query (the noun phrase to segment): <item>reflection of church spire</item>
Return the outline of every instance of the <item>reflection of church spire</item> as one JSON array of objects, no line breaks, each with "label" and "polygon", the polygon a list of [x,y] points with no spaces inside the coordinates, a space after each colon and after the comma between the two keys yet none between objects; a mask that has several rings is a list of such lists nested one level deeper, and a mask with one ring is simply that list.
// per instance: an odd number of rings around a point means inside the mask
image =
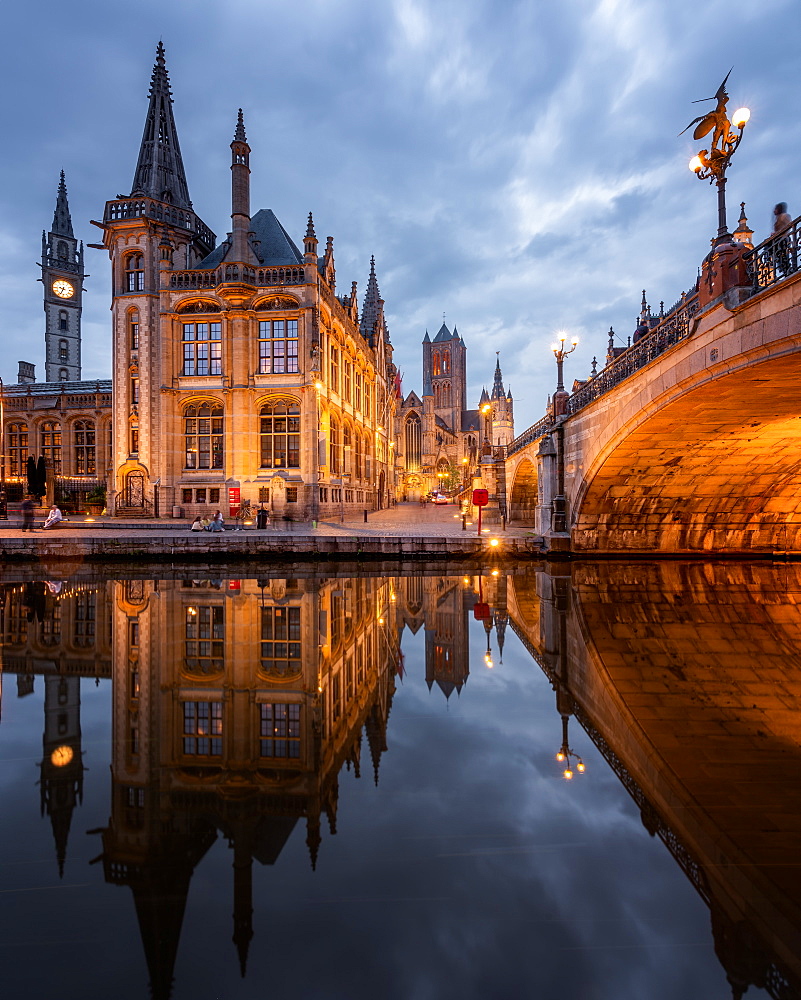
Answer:
[{"label": "reflection of church spire", "polygon": [[374,782],[377,787],[379,780],[379,769],[382,752],[386,749],[385,734],[379,707],[376,703],[372,708],[365,722],[365,729],[367,736],[374,773]]},{"label": "reflection of church spire", "polygon": [[241,837],[234,844],[234,911],[233,915],[234,925],[233,943],[236,945],[242,979],[246,974],[247,960],[249,944],[253,936],[252,916],[253,912],[252,899],[252,858],[251,851],[243,845]]},{"label": "reflection of church spire", "polygon": [[82,761],[80,719],[80,677],[52,676],[45,678],[45,722],[43,740],[43,757],[40,774],[40,799],[41,813],[49,816],[54,837],[59,876],[63,877],[67,846],[73,811],[82,800],[84,767]]}]

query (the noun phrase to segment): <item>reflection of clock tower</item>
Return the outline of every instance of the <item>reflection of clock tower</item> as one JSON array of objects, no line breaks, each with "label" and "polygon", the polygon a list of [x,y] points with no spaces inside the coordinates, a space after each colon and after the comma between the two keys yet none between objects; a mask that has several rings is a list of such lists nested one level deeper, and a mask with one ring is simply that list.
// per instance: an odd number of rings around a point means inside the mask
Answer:
[{"label": "reflection of clock tower", "polygon": [[85,276],[84,271],[83,242],[79,245],[74,237],[63,170],[62,170],[51,232],[42,235],[42,279],[44,286],[44,309],[46,316],[45,339],[45,377],[47,382],[78,381],[81,377],[81,334],[80,329],[82,284]]},{"label": "reflection of clock tower", "polygon": [[73,810],[82,801],[84,765],[82,759],[80,717],[80,676],[47,676],[45,680],[45,722],[43,738],[43,757],[40,768],[41,811],[50,817],[55,843],[59,873],[62,877]]}]

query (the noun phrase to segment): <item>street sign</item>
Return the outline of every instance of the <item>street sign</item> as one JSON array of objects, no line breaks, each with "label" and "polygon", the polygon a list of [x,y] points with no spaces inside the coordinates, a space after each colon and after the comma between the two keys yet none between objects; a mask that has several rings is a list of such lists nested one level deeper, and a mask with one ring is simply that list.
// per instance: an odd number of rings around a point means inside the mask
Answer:
[{"label": "street sign", "polygon": [[473,489],[472,500],[473,505],[480,507],[484,506],[488,504],[488,491],[485,489]]}]

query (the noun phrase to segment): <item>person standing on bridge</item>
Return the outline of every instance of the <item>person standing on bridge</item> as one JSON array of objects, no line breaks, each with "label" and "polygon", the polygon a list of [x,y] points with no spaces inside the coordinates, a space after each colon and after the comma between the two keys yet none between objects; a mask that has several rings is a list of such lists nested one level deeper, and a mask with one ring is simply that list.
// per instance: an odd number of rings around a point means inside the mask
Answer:
[{"label": "person standing on bridge", "polygon": [[[792,224],[792,220],[787,210],[787,203],[782,202],[775,204],[773,234],[775,238],[775,260],[778,268],[783,276],[795,270],[794,263],[794,250],[792,233],[785,234]],[[791,253],[793,259],[791,264]]]}]

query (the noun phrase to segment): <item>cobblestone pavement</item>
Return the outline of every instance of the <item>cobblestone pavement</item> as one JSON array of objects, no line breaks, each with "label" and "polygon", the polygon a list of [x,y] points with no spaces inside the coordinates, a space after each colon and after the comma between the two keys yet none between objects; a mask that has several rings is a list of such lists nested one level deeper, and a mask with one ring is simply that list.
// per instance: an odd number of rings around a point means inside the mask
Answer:
[{"label": "cobblestone pavement", "polygon": [[[476,523],[469,523],[463,533],[461,517],[455,505],[436,506],[429,504],[423,507],[416,503],[406,503],[387,510],[369,512],[366,524],[362,516],[322,521],[315,527],[309,522],[272,521],[270,528],[257,534],[272,535],[285,534],[322,536],[371,537],[452,537],[478,534]],[[63,538],[80,533],[80,537],[95,536],[109,537],[132,536],[146,534],[184,532],[188,530],[189,521],[168,519],[126,520],[96,516],[72,515],[58,528],[41,530],[43,516],[37,513],[36,522],[38,529],[32,537],[38,540],[50,536]],[[526,537],[532,534],[531,527],[508,527],[504,533],[501,525],[494,524],[481,532],[485,536],[498,534],[510,537]],[[22,537],[21,520],[11,512],[8,522],[0,521],[0,537]],[[226,532],[234,530],[235,521],[226,519]],[[255,526],[249,525],[242,529],[243,533],[257,533]]]}]

